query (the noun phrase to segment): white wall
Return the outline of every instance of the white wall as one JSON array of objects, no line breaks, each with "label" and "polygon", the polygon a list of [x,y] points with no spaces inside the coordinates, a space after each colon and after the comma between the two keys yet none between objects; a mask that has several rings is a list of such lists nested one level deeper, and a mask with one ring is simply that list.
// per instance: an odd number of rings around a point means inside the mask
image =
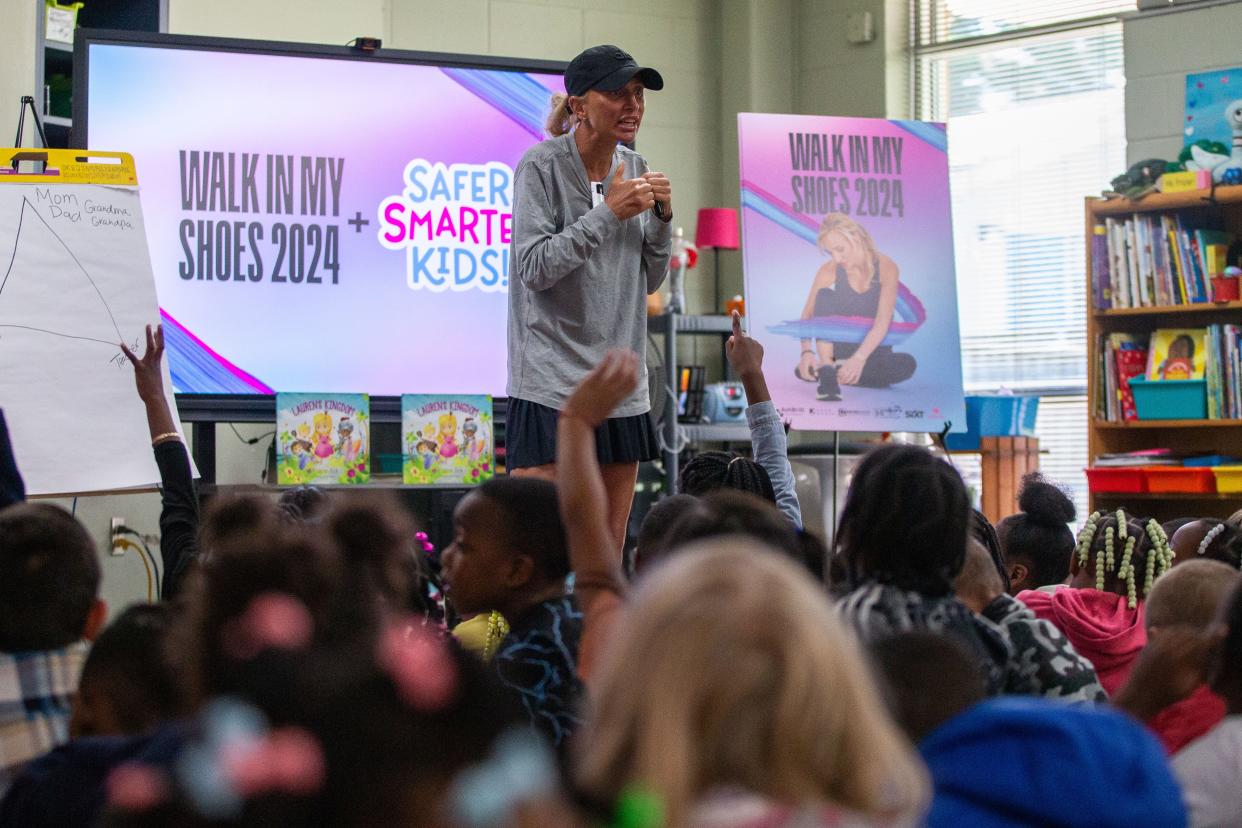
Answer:
[{"label": "white wall", "polygon": [[[15,135],[18,115],[18,103],[21,95],[33,95],[37,102],[41,102],[41,93],[35,91],[35,46],[36,14],[43,6],[27,0],[0,0],[0,147],[10,147]],[[27,113],[24,146],[38,146],[38,137]]]},{"label": "white wall", "polygon": [[1126,75],[1126,108],[1127,164],[1150,158],[1173,159],[1184,146],[1183,124],[1186,74],[1242,66],[1242,2],[1200,7],[1188,6],[1173,12],[1138,14],[1127,19],[1123,26]]}]

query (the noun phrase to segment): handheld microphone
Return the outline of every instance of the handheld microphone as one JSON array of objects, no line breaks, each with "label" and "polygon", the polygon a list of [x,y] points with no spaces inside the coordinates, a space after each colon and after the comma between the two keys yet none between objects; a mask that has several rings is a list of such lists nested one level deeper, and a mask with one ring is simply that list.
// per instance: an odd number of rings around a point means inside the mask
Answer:
[{"label": "handheld microphone", "polygon": [[[663,204],[657,201],[653,206],[652,211],[659,220],[664,221],[666,217]],[[642,159],[643,162],[642,167],[643,173],[650,172],[650,166],[646,161],[646,159]]]}]

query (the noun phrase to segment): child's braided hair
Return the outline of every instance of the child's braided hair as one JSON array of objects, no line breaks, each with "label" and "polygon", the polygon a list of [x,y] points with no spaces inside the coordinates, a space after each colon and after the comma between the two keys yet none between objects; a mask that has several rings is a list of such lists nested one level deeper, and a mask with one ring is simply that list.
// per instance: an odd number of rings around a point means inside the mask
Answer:
[{"label": "child's braided hair", "polygon": [[776,501],[774,489],[767,471],[751,459],[730,452],[716,451],[706,451],[698,454],[684,466],[678,479],[678,489],[680,493],[701,496],[717,489],[735,489],[755,495],[772,503]]},{"label": "child's braided hair", "polygon": [[1156,520],[1150,519],[1144,522],[1119,508],[1114,512],[1095,512],[1090,515],[1077,537],[1075,554],[1078,565],[1094,574],[1096,590],[1105,591],[1120,585],[1109,581],[1118,581],[1125,586],[1128,605],[1131,609],[1138,607],[1139,580],[1142,576],[1142,595],[1147,596],[1155,580],[1172,566],[1174,554],[1164,530]]}]

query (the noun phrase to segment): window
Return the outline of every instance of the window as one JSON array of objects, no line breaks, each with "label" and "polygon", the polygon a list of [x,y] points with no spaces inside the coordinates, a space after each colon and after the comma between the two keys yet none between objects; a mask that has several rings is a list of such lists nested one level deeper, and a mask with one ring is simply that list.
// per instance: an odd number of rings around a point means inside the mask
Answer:
[{"label": "window", "polygon": [[1098,192],[1125,167],[1123,47],[1118,13],[1133,10],[1133,0],[912,0],[915,117],[947,122],[965,382],[968,393],[1009,389],[1043,396],[1037,429],[1045,454],[1040,464],[1049,478],[1072,487],[1080,510],[1086,506],[1086,483],[1081,469],[1087,464],[1084,196]]}]

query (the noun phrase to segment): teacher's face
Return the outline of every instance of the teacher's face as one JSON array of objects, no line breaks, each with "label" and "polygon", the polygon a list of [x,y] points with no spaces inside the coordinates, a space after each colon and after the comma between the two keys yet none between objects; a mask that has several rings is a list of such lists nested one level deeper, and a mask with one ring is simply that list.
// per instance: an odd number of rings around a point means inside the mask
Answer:
[{"label": "teacher's face", "polygon": [[591,90],[579,99],[582,110],[579,114],[596,134],[613,136],[619,143],[632,143],[635,139],[644,114],[644,85],[635,77],[619,90],[610,92]]}]

